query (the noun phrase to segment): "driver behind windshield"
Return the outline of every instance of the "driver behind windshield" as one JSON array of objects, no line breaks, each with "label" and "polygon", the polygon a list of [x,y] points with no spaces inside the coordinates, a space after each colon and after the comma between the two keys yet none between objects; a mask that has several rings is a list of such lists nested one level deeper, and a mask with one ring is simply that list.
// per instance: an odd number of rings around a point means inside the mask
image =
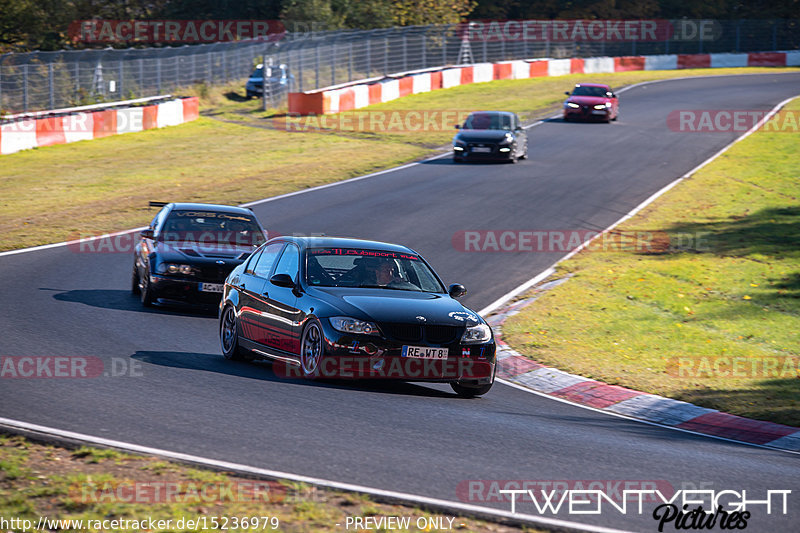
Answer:
[{"label": "driver behind windshield", "polygon": [[373,258],[362,258],[364,269],[361,284],[361,286],[370,286],[396,288],[418,289],[416,286],[406,281],[399,275],[397,265],[395,261],[391,259]]}]

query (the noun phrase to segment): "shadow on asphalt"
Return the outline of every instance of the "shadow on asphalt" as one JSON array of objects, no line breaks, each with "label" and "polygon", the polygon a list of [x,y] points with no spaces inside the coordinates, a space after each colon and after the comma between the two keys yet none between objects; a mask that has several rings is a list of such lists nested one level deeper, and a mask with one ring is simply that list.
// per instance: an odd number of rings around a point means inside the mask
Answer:
[{"label": "shadow on asphalt", "polygon": [[[452,157],[443,157],[441,158],[421,161],[420,164],[427,165],[449,165],[461,167],[461,166],[484,165],[502,165],[511,164],[507,161],[499,160],[500,161],[479,160],[457,163],[453,161]],[[518,164],[523,162],[521,160]]]},{"label": "shadow on asphalt", "polygon": [[183,369],[210,372],[265,381],[290,383],[303,386],[367,391],[385,394],[392,394],[412,396],[457,398],[456,394],[405,382],[385,380],[335,380],[313,381],[292,377],[285,377],[276,372],[271,361],[242,362],[225,360],[221,354],[163,351],[137,351],[130,357],[144,363]]},{"label": "shadow on asphalt", "polygon": [[148,308],[143,306],[140,300],[129,291],[123,290],[66,290],[47,288],[38,288],[42,291],[55,291],[53,298],[59,301],[78,303],[98,308],[131,311],[155,314],[165,314],[183,316],[217,318],[217,307],[196,307],[185,304],[161,305]]}]

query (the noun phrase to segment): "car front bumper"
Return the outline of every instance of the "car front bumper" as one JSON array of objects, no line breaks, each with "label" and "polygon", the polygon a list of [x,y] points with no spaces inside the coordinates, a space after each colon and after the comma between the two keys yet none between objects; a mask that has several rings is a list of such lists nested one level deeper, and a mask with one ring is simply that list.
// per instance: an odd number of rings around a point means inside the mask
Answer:
[{"label": "car front bumper", "polygon": [[152,275],[150,278],[150,286],[153,293],[153,298],[158,299],[204,305],[218,305],[222,296],[222,292],[210,292],[201,290],[201,285],[210,283],[223,285],[225,280],[217,281],[210,281],[202,282],[159,275]]},{"label": "car front bumper", "polygon": [[[496,344],[493,339],[483,344],[462,345],[459,338],[449,343],[439,344],[422,341],[403,342],[380,336],[373,336],[342,334],[326,323],[323,327],[326,341],[326,356],[321,363],[320,376],[336,379],[384,379],[410,381],[449,382],[457,381],[472,384],[487,384],[492,382],[496,360]],[[446,349],[447,359],[426,359],[403,356],[403,346],[418,346]]]}]

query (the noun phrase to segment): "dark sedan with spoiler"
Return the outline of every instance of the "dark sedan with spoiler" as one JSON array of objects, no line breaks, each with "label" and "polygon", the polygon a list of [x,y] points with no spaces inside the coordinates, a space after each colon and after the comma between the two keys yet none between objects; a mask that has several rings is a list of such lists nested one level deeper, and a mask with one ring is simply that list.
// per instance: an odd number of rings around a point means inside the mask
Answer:
[{"label": "dark sedan with spoiler", "polygon": [[229,359],[272,359],[275,375],[313,379],[389,379],[407,381],[448,382],[460,396],[471,397],[487,393],[494,382],[496,345],[491,329],[479,315],[455,300],[467,292],[462,285],[454,284],[447,288],[425,260],[411,249],[398,245],[353,239],[322,237],[278,237],[267,242],[245,262],[234,269],[226,280],[220,310],[220,336],[223,355]]},{"label": "dark sedan with spoiler", "polygon": [[504,161],[514,163],[518,160],[527,158],[528,148],[527,135],[518,116],[511,112],[488,111],[472,112],[462,125],[455,125],[460,131],[453,137],[453,161],[458,162],[470,160],[485,160]]},{"label": "dark sedan with spoiler", "polygon": [[251,210],[238,207],[212,204],[151,202],[151,206],[162,207],[149,226],[142,231],[134,250],[131,289],[133,293],[140,296],[143,305],[149,306],[157,302],[178,302],[215,306],[219,303],[225,279],[232,270],[246,260],[255,249],[266,241],[266,233]]}]

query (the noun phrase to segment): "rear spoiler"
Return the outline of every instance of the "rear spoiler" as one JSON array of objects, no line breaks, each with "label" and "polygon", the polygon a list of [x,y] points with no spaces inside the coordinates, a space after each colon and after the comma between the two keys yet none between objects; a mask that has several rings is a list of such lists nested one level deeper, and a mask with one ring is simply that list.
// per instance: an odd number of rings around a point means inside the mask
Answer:
[{"label": "rear spoiler", "polygon": [[150,201],[149,203],[149,207],[163,207],[167,205],[168,205],[169,202]]}]

